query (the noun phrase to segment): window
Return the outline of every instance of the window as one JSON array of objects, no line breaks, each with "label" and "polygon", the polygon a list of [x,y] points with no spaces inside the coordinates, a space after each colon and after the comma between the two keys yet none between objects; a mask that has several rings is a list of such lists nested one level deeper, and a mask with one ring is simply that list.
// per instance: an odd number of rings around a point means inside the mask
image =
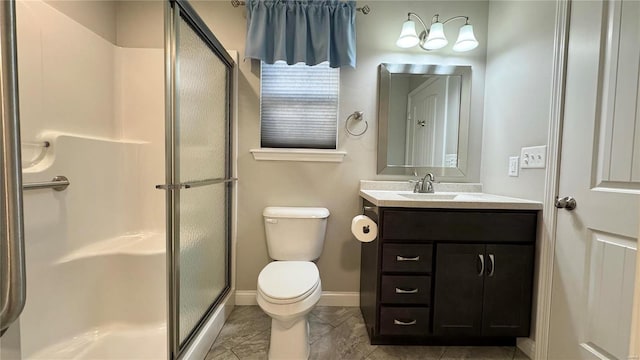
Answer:
[{"label": "window", "polygon": [[284,62],[279,61],[274,64],[262,63],[261,76],[261,148],[292,148],[337,149],[337,123],[339,92],[339,68],[330,68],[327,62],[312,66],[308,66],[302,63],[294,65],[288,65]]}]

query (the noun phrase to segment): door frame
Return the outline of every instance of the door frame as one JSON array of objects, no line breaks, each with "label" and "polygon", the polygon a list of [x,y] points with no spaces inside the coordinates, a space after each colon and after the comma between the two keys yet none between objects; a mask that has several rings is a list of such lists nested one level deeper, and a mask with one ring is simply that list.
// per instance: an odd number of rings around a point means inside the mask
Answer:
[{"label": "door frame", "polygon": [[[165,154],[166,225],[167,323],[167,356],[169,360],[191,357],[200,334],[216,327],[215,322],[222,312],[225,319],[228,315],[227,310],[228,300],[234,289],[232,269],[234,265],[232,255],[235,232],[232,219],[235,215],[235,205],[236,191],[232,181],[237,180],[234,160],[237,153],[235,148],[237,141],[236,137],[234,104],[236,66],[234,60],[225,49],[187,0],[166,0],[164,4],[164,47],[165,69]],[[177,61],[177,47],[178,23],[181,18],[186,22],[205,44],[221,61],[229,71],[227,79],[227,94],[228,98],[226,140],[226,176],[225,183],[227,195],[226,202],[227,211],[226,226],[226,262],[227,266],[225,270],[226,286],[210,306],[188,336],[181,343],[179,338],[180,280],[180,259],[179,255],[180,241],[180,212],[175,208],[180,200],[180,180],[178,175],[179,161],[176,153],[178,108],[176,90],[178,84]]]},{"label": "door frame", "polygon": [[[634,293],[634,299],[632,311],[632,323],[630,340],[629,351],[629,358],[635,360],[640,359],[640,250],[637,250],[636,263],[635,288]],[[639,215],[639,225],[640,223],[640,213]],[[639,234],[640,232],[640,224],[639,226]]]},{"label": "door frame", "polygon": [[539,225],[539,243],[538,288],[535,337],[535,343],[530,339],[522,339],[518,341],[519,347],[524,348],[530,357],[536,360],[548,359],[548,352],[550,323],[553,268],[555,254],[557,209],[555,207],[555,200],[558,191],[561,159],[561,144],[564,112],[564,103],[566,76],[566,66],[568,47],[570,18],[571,0],[557,0],[556,7],[552,69],[552,76],[549,123],[547,146],[547,157],[548,167],[545,175],[544,198],[542,221]]},{"label": "door frame", "polygon": [[[557,194],[560,174],[565,87],[566,81],[566,64],[568,53],[569,30],[572,0],[557,0],[556,7],[552,70],[551,99],[547,151],[548,167],[545,177],[544,202],[542,222],[539,226],[540,234],[540,251],[536,323],[535,342],[529,339],[519,339],[518,346],[529,350],[529,356],[537,360],[548,359],[548,354],[551,307],[552,283],[554,267],[557,222],[557,210],[554,205]],[[634,339],[640,338],[640,251],[637,251],[636,275],[634,295],[633,316],[631,332],[630,359],[640,359],[640,341]]]}]

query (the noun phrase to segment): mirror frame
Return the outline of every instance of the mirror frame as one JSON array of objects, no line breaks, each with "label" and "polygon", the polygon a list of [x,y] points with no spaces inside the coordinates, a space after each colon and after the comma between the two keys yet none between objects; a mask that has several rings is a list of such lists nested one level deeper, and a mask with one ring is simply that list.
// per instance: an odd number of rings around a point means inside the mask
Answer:
[{"label": "mirror frame", "polygon": [[[438,177],[458,178],[466,176],[468,155],[471,94],[471,78],[472,70],[470,66],[416,64],[397,64],[383,63],[379,65],[378,78],[378,139],[377,174],[414,175],[414,170],[419,174],[432,173]],[[449,75],[461,75],[461,93],[460,114],[458,134],[458,167],[432,167],[424,166],[392,165],[388,164],[388,134],[390,91],[391,74]]]}]

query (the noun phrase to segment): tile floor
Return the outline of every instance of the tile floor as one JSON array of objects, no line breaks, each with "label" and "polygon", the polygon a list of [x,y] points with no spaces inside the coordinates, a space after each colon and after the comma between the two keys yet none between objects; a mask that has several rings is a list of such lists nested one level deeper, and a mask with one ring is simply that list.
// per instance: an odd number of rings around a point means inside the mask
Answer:
[{"label": "tile floor", "polygon": [[[317,307],[309,314],[311,350],[310,359],[331,360],[352,360],[363,359],[367,360],[400,359],[406,360],[455,359],[505,359],[528,360],[527,356],[513,347],[451,347],[429,346],[376,346],[370,344],[359,308],[355,307]],[[270,318],[256,306],[238,306],[233,311],[211,349],[205,360],[226,360],[267,359],[270,331]]]}]

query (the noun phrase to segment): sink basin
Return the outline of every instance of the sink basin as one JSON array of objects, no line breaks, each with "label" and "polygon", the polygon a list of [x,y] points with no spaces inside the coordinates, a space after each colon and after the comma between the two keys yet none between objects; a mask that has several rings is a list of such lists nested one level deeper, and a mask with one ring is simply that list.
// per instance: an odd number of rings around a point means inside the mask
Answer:
[{"label": "sink basin", "polygon": [[432,201],[447,200],[452,200],[456,198],[457,194],[448,194],[428,193],[410,193],[406,194],[398,194],[401,196],[409,199],[420,200]]}]

